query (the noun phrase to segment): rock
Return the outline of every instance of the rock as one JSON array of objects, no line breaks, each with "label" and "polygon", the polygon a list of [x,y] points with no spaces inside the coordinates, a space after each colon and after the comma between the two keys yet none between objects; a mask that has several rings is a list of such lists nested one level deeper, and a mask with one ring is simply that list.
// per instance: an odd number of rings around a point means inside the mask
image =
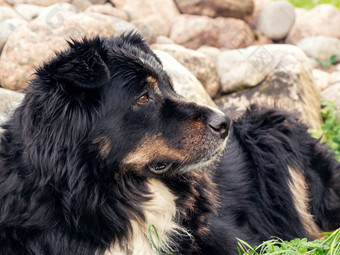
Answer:
[{"label": "rock", "polygon": [[[282,108],[297,114],[312,129],[320,130],[321,123],[320,108],[320,103],[317,90],[313,80],[312,70],[309,64],[307,56],[298,48],[290,45],[268,45],[264,46],[252,46],[242,51],[234,51],[222,53],[219,60],[227,62],[229,66],[234,68],[233,72],[228,71],[229,83],[238,83],[239,88],[254,86],[244,91],[239,91],[222,97],[216,101],[217,105],[228,115],[233,116],[241,112],[251,103],[259,103]],[[227,82],[226,77],[223,77],[222,86]],[[244,66],[238,66],[239,63]],[[240,79],[243,75],[243,81]]]},{"label": "rock", "polygon": [[111,6],[105,5],[93,5],[89,7],[84,11],[87,12],[99,13],[101,14],[108,15],[119,18],[123,20],[128,20],[128,18],[127,14],[123,11],[118,9]]},{"label": "rock", "polygon": [[340,38],[340,15],[339,11],[335,6],[326,4],[322,4],[315,7],[309,11],[302,10],[296,9],[296,20],[291,30],[286,39],[286,43],[292,44],[296,44],[302,39],[307,37],[316,36],[325,36],[337,38]]},{"label": "rock", "polygon": [[161,36],[157,36],[156,41],[155,43],[158,44],[174,44],[174,42],[169,38],[165,36],[159,35]]},{"label": "rock", "polygon": [[340,56],[340,40],[335,38],[323,36],[315,36],[313,37],[308,37],[303,39],[297,43],[297,46],[303,50],[307,55],[315,59],[326,61],[330,59],[331,55],[336,54],[339,58]]},{"label": "rock", "polygon": [[251,28],[255,28],[258,18],[260,14],[266,5],[272,1],[268,0],[254,0],[254,8],[253,13],[249,16],[246,17],[245,20],[250,26]]},{"label": "rock", "polygon": [[0,6],[5,6],[9,7],[10,5],[4,0],[0,0]]},{"label": "rock", "polygon": [[102,4],[106,3],[106,0],[92,0],[90,1],[94,4]]},{"label": "rock", "polygon": [[114,25],[114,30],[116,31],[117,35],[122,34],[125,32],[133,31],[137,31],[138,29],[137,27],[130,23],[124,20],[118,19],[120,18],[110,17],[112,21],[113,27]]},{"label": "rock", "polygon": [[145,18],[145,22],[152,28],[155,36],[162,35],[168,36],[172,20],[179,14],[179,12],[173,0],[122,0],[118,1],[111,1],[115,7],[122,10],[126,12],[130,20],[134,21],[135,20],[143,21]]},{"label": "rock", "polygon": [[218,65],[218,56],[220,55],[221,51],[220,49],[214,47],[207,46],[203,46],[196,50],[202,53],[209,57],[215,64],[216,68]]},{"label": "rock", "polygon": [[293,6],[289,2],[281,1],[275,1],[266,5],[260,14],[257,21],[256,28],[265,35],[274,40],[278,40],[282,39],[286,37],[294,23],[295,19],[295,11]]},{"label": "rock", "polygon": [[22,19],[22,17],[13,9],[9,7],[4,6],[0,6],[0,21],[3,21],[7,19]]},{"label": "rock", "polygon": [[325,89],[329,84],[330,76],[330,74],[321,70],[317,69],[313,69],[313,75],[316,87],[321,91]]},{"label": "rock", "polygon": [[72,0],[72,2],[71,2],[78,10],[83,11],[85,10],[92,5],[92,2],[89,0]]},{"label": "rock", "polygon": [[318,61],[313,58],[309,57],[310,64],[312,68],[318,68],[319,67],[319,63],[317,62]]},{"label": "rock", "polygon": [[340,83],[335,84],[327,88],[323,91],[321,95],[325,100],[334,102],[339,110],[340,108],[340,99],[339,101],[340,95]]},{"label": "rock", "polygon": [[21,19],[7,19],[7,20],[0,22],[0,54],[2,50],[2,49],[6,42],[8,38],[15,29],[21,26],[26,24],[27,22]]},{"label": "rock", "polygon": [[340,71],[334,71],[336,72],[332,72],[329,76],[328,85],[331,86],[335,85],[336,84],[340,83]]},{"label": "rock", "polygon": [[191,49],[196,49],[203,45],[214,46],[212,47],[231,49],[240,48],[248,46],[254,41],[254,36],[249,26],[244,21],[231,18],[225,18],[219,17],[215,19],[203,16],[187,15],[181,15],[173,22],[169,37],[176,43]]},{"label": "rock", "polygon": [[[148,44],[151,44],[155,42],[157,36],[155,30],[156,25],[150,25],[157,21],[157,17],[153,16],[149,16],[144,19],[135,20],[130,22],[133,26],[134,25],[143,36],[145,40]],[[158,25],[162,26],[159,22]]]},{"label": "rock", "polygon": [[74,38],[79,39],[85,36],[91,37],[95,35],[104,36],[111,36],[116,35],[115,26],[115,18],[105,15],[90,13],[86,14],[82,13],[69,16],[60,16],[56,13],[59,20],[53,27],[43,19],[36,19],[27,24],[20,27],[13,32],[8,39],[3,49],[0,59],[0,82],[3,87],[15,90],[23,89],[32,77],[31,75],[35,68],[54,55],[54,50],[62,50],[66,45],[66,39]]},{"label": "rock", "polygon": [[[60,3],[62,1],[58,0],[6,0],[7,2],[13,6],[20,4],[29,4],[43,6],[49,6]],[[72,0],[63,0],[63,2],[69,2]]]},{"label": "rock", "polygon": [[196,51],[190,50],[178,45],[174,44],[152,44],[152,49],[160,50],[168,53],[173,56],[173,57],[193,74],[201,83],[207,92],[213,98],[217,93],[219,89],[219,81],[217,71],[215,65],[212,60],[207,57],[203,54]]},{"label": "rock", "polygon": [[45,8],[41,11],[38,17],[38,19],[44,20],[48,26],[52,28],[52,29],[60,27],[63,24],[64,20],[77,13],[78,12],[77,7],[73,5],[68,3],[58,3],[60,4],[55,4]]},{"label": "rock", "polygon": [[155,53],[160,59],[166,72],[171,75],[171,78],[174,86],[174,90],[185,98],[189,101],[192,101],[196,103],[201,105],[205,105],[217,108],[213,101],[204,89],[201,83],[197,80],[193,74],[192,74],[169,54],[163,51],[155,50]]},{"label": "rock", "polygon": [[[23,98],[24,94],[9,90],[2,88],[0,88],[0,125],[4,122],[6,121],[12,111],[16,108]],[[1,126],[0,128],[0,134],[2,131]]]},{"label": "rock", "polygon": [[15,6],[14,7],[14,8],[16,11],[18,13],[27,20],[31,20],[38,17],[40,13],[40,12],[45,8],[40,6],[28,4],[19,4]]},{"label": "rock", "polygon": [[201,15],[212,17],[232,17],[242,19],[252,14],[254,6],[253,0],[241,0],[243,1],[237,0],[175,0],[177,6],[182,13],[188,14]]}]

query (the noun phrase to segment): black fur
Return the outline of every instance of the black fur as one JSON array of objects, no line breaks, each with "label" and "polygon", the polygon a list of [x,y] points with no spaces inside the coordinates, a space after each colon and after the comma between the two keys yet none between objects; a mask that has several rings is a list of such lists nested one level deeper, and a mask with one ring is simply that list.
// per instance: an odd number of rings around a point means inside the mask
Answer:
[{"label": "black fur", "polygon": [[[305,126],[285,112],[253,106],[248,109],[244,115],[234,121],[230,129],[227,147],[217,168],[212,164],[206,164],[203,168],[184,171],[207,161],[217,153],[216,149],[223,145],[228,126],[227,119],[217,129],[210,126],[221,115],[207,108],[185,101],[175,93],[160,61],[138,35],[131,33],[115,38],[97,38],[69,43],[70,47],[37,70],[36,78],[29,85],[23,102],[3,127],[5,131],[1,136],[0,159],[0,254],[100,255],[115,242],[121,243],[122,247],[132,229],[130,221],[134,219],[143,221],[144,215],[142,205],[153,197],[146,184],[151,178],[161,180],[176,197],[177,213],[175,221],[192,233],[194,239],[183,236],[174,236],[176,254],[235,254],[237,245],[236,236],[255,245],[273,235],[287,240],[297,237],[311,237],[304,227],[302,220],[294,205],[292,194],[288,184],[290,177],[288,167],[298,169],[305,178],[310,196],[309,210],[321,230],[332,230],[340,227],[340,165],[326,147],[320,144],[308,134]],[[142,104],[135,101],[147,92],[150,101]],[[143,154],[143,162],[126,160]],[[165,172],[157,172],[155,165],[168,167]],[[142,150],[146,141],[152,154]],[[163,147],[153,148],[152,143]],[[148,77],[153,77],[150,85]]]}]

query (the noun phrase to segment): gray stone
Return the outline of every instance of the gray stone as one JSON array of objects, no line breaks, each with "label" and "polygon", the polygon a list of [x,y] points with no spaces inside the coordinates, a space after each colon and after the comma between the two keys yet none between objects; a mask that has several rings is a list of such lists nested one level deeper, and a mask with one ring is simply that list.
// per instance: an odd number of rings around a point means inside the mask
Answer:
[{"label": "gray stone", "polygon": [[281,1],[275,1],[266,5],[260,14],[257,23],[256,28],[260,31],[265,35],[272,39],[277,40],[284,38],[289,32],[294,23],[295,19],[295,11],[293,6],[289,2]]},{"label": "gray stone", "polygon": [[315,36],[313,37],[308,37],[303,39],[297,43],[297,46],[303,50],[307,55],[315,59],[325,61],[329,60],[332,55],[335,54],[339,57],[340,57],[340,40],[332,37],[320,36]]},{"label": "gray stone", "polygon": [[307,56],[297,47],[289,45],[262,45],[260,46],[252,46],[244,49],[224,51],[220,55],[218,59],[218,69],[222,92],[228,93],[255,86],[264,80],[267,76],[271,75],[272,71],[278,66],[279,66],[285,69],[295,67],[297,61],[300,61],[299,65],[302,65],[312,76],[312,71]]},{"label": "gray stone", "polygon": [[192,74],[174,58],[169,54],[163,51],[155,50],[156,55],[159,57],[165,70],[170,76],[172,80],[174,86],[174,90],[188,100],[196,103],[201,105],[205,105],[217,108],[216,105],[211,98],[204,89],[201,83],[197,80],[193,74]]},{"label": "gray stone", "polygon": [[286,43],[292,44],[296,44],[302,39],[308,37],[315,36],[319,36],[319,35],[337,38],[340,38],[340,12],[335,6],[327,4],[319,5],[308,11],[299,9],[296,9],[296,18],[295,22],[288,35],[286,39]]},{"label": "gray stone", "polygon": [[325,100],[334,102],[337,106],[338,109],[340,109],[340,99],[339,101],[340,95],[340,83],[333,85],[324,90],[321,95]]},{"label": "gray stone", "polygon": [[[238,61],[228,60],[235,63],[233,72],[244,77],[244,81],[239,77],[234,77],[238,79],[239,87],[248,87],[252,84],[252,87],[242,91],[238,91],[222,97],[216,101],[217,105],[226,113],[232,116],[243,111],[250,103],[258,103],[281,108],[292,112],[296,114],[312,129],[320,130],[322,120],[320,114],[320,103],[317,89],[314,83],[314,80],[307,56],[298,48],[290,45],[289,45],[266,45],[265,48],[258,47],[257,49],[253,46],[237,54],[246,62],[248,62],[248,66],[241,67],[237,66]],[[236,76],[229,71],[230,82],[234,82],[232,77]],[[226,55],[221,57],[227,61]],[[253,76],[253,79],[249,79],[248,76]],[[259,72],[258,76],[253,72]]]},{"label": "gray stone", "polygon": [[23,17],[28,20],[31,20],[38,17],[41,11],[44,10],[45,7],[29,4],[19,4],[15,6],[14,5],[14,9]]},{"label": "gray stone", "polygon": [[21,26],[26,24],[27,22],[21,19],[7,19],[7,20],[0,22],[0,51],[1,53],[2,49],[6,42],[8,38],[12,33],[15,29]]},{"label": "gray stone", "polygon": [[212,60],[203,54],[193,50],[187,49],[179,45],[173,44],[155,44],[151,46],[153,50],[154,49],[160,50],[166,52],[170,54],[185,67],[199,80],[207,92],[213,98],[217,93],[219,89],[219,81],[217,71],[215,65]]},{"label": "gray stone", "polygon": [[260,14],[264,8],[268,3],[271,3],[271,0],[254,0],[254,10],[251,15],[247,16],[245,19],[245,21],[252,27],[250,28],[255,28],[258,20],[258,18]]}]

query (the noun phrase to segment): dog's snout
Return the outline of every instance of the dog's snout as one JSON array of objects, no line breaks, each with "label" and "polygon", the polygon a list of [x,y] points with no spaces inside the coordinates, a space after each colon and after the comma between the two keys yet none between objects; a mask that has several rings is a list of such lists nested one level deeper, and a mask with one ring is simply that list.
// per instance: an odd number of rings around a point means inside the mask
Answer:
[{"label": "dog's snout", "polygon": [[219,134],[222,138],[226,138],[228,134],[230,125],[230,120],[227,116],[222,113],[214,113],[209,119],[209,120],[208,124],[212,132]]}]

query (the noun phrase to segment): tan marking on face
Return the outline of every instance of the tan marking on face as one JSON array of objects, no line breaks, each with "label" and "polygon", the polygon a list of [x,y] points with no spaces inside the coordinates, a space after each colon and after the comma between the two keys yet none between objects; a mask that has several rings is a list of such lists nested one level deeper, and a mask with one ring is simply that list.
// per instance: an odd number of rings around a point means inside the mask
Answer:
[{"label": "tan marking on face", "polygon": [[[177,198],[163,183],[155,179],[149,179],[148,183],[148,187],[152,194],[152,199],[142,204],[142,209],[146,220],[131,220],[132,230],[125,242],[121,246],[117,243],[113,244],[111,248],[105,252],[105,255],[121,254],[142,255],[154,255],[158,254],[152,247],[148,231],[150,225],[154,225],[161,240],[163,245],[169,250],[176,248],[177,244],[171,238],[172,235],[190,235],[187,231],[180,226],[175,220],[177,212],[176,204],[175,202]],[[156,236],[152,228],[151,232],[156,245],[159,246]]]},{"label": "tan marking on face", "polygon": [[156,78],[155,78],[152,76],[148,76],[146,79],[147,83],[154,86],[158,86],[158,82],[157,82]]},{"label": "tan marking on face", "polygon": [[94,138],[93,142],[97,147],[99,151],[99,153],[103,158],[107,157],[111,149],[111,144],[108,138],[106,137],[99,137],[95,139]]},{"label": "tan marking on face", "polygon": [[205,128],[205,126],[203,122],[204,121],[198,120],[194,121],[191,121],[190,124],[191,129],[200,130],[204,130]]},{"label": "tan marking on face", "polygon": [[125,158],[122,163],[123,166],[132,166],[138,169],[138,168],[143,167],[149,163],[155,160],[160,160],[158,159],[166,158],[181,162],[185,160],[187,156],[182,152],[176,149],[169,147],[168,143],[158,135],[156,135],[150,138],[145,138],[140,144],[136,146],[136,149],[128,154]]},{"label": "tan marking on face", "polygon": [[303,174],[298,171],[294,169],[289,167],[289,172],[291,176],[291,181],[287,182],[292,193],[295,207],[299,215],[303,225],[306,231],[310,236],[312,238],[318,238],[318,233],[320,233],[320,229],[316,224],[312,215],[309,210],[309,197],[307,185]]},{"label": "tan marking on face", "polygon": [[149,76],[146,78],[146,82],[150,85],[152,86],[156,93],[156,95],[157,93],[160,97],[162,93],[161,92],[159,88],[158,82],[157,82],[156,78],[153,77],[153,76]]}]

